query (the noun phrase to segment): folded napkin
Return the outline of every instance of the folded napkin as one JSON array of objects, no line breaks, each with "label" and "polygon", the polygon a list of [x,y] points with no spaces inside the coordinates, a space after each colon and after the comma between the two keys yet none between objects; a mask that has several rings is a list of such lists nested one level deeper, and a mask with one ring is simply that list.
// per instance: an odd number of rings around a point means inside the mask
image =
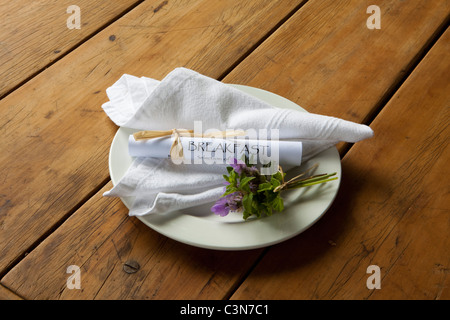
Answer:
[{"label": "folded napkin", "polygon": [[[354,143],[373,136],[373,131],[367,126],[336,118],[288,109],[280,109],[228,85],[185,68],[176,68],[161,81],[143,77],[137,77],[125,74],[119,80],[106,90],[109,100],[102,107],[111,120],[118,126],[141,130],[170,130],[174,128],[193,129],[194,121],[201,121],[203,130],[213,128],[218,130],[279,129],[279,139],[294,139],[303,141],[303,162],[341,141]],[[227,168],[223,165],[191,164],[176,165],[169,159],[143,158],[135,158],[125,175],[110,191],[105,192],[103,196],[122,197],[136,197],[129,214],[135,216],[179,210],[216,201],[223,192],[223,176]]]}]

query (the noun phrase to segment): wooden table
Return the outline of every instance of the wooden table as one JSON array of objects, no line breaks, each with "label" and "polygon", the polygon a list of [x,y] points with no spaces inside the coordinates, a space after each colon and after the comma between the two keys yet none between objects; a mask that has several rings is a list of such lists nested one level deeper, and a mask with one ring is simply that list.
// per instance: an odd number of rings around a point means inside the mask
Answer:
[{"label": "wooden table", "polygon": [[[0,142],[0,299],[251,299],[260,300],[293,299],[449,299],[450,242],[449,159],[449,126],[450,116],[449,1],[391,0],[367,1],[301,0],[279,1],[141,0],[44,1],[3,1],[0,5]],[[183,66],[224,82],[253,86],[281,95],[310,111],[370,125],[376,134],[373,138],[353,145],[341,143],[338,147],[342,161],[342,180],[338,196],[323,218],[306,231],[285,242],[265,248],[242,251],[226,251],[202,249],[177,242],[157,233],[132,216],[119,199],[106,198],[101,195],[112,186],[108,169],[109,148],[117,128],[101,109],[101,104],[107,101],[105,90],[124,73],[160,79],[176,67]],[[81,289],[71,288],[67,283],[72,265],[79,266]],[[373,3],[380,8],[380,29],[368,29],[377,12],[366,10]],[[80,8],[79,30],[74,15],[71,5]],[[380,289],[370,287],[371,282],[378,275]]]}]

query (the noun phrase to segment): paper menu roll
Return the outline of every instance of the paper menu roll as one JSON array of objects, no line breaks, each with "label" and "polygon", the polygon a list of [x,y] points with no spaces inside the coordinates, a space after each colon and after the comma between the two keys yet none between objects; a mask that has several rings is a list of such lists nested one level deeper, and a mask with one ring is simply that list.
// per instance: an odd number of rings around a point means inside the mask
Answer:
[{"label": "paper menu roll", "polygon": [[[216,138],[180,137],[180,141],[183,148],[183,158],[179,163],[197,164],[195,163],[218,164],[230,163],[233,159],[243,159],[244,155],[248,157],[251,163],[266,164],[270,162],[291,167],[300,165],[302,160],[302,142],[290,140],[260,140],[237,138],[220,139]],[[133,135],[130,135],[128,147],[130,156],[137,157],[170,158],[170,152],[173,141],[173,137],[163,137],[136,141]]]}]

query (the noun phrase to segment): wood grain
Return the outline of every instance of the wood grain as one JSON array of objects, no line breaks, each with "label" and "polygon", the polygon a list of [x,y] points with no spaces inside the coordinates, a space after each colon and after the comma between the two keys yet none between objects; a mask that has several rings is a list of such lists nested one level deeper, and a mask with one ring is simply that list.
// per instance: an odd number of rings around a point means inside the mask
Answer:
[{"label": "wood grain", "polygon": [[9,290],[10,289],[3,287],[5,286],[0,285],[0,299],[1,301],[10,300],[23,300],[22,298],[18,296],[14,293]]},{"label": "wood grain", "polygon": [[0,122],[0,164],[0,267],[1,273],[17,259],[21,259],[27,249],[36,245],[64,219],[83,203],[109,179],[108,160],[109,147],[117,128],[101,109],[102,103],[108,101],[104,91],[124,73],[160,79],[175,67],[186,66],[213,77],[219,77],[240,59],[242,54],[251,48],[301,2],[285,1],[274,3],[270,1],[249,2],[196,0],[192,1],[146,1],[43,72],[0,101],[0,109],[3,113]]},{"label": "wood grain", "polygon": [[[102,193],[113,186],[109,183],[74,214],[54,233],[32,252],[20,264],[20,268],[14,268],[1,282],[11,284],[28,299],[219,299],[228,294],[260,253],[260,250],[229,252],[201,249],[179,243],[151,230],[137,219],[128,217],[127,210],[120,201],[102,197]],[[66,284],[68,277],[67,268],[72,265],[80,266],[81,282],[81,289],[69,289]],[[135,262],[134,273],[126,272],[126,265]]]},{"label": "wood grain", "polygon": [[[450,173],[448,162],[449,157],[450,85],[448,78],[450,64],[448,47],[450,36],[448,30],[440,39],[397,92],[371,125],[375,132],[375,138],[353,146],[343,160],[343,174],[342,187],[334,204],[321,221],[305,233],[283,244],[270,249],[256,268],[231,298],[235,299],[449,299],[449,254],[450,238],[448,231],[450,226],[449,185],[446,178]],[[369,265],[378,265],[381,271],[381,289],[369,290],[365,284],[371,273],[366,273]]]},{"label": "wood grain", "polygon": [[443,27],[450,12],[450,8],[443,9],[442,2],[385,0],[376,2],[381,12],[381,29],[369,30],[365,24],[370,15],[366,13],[367,8],[373,1],[331,1],[309,1],[271,36],[226,77],[224,81],[244,84],[254,86],[274,92],[295,102],[310,112],[334,116],[359,123],[364,122],[377,112],[377,106],[417,60],[421,53],[435,33]]},{"label": "wood grain", "polygon": [[[141,1],[136,0],[96,1],[79,0],[75,1],[63,0],[65,1],[44,0],[25,3],[18,1],[1,1],[0,6],[0,76],[2,80],[0,84],[0,98],[8,92],[57,59],[129,9]],[[67,12],[68,6],[77,5],[80,9],[80,29],[68,29],[67,20],[71,20],[72,11]]]},{"label": "wood grain", "polygon": [[[148,22],[134,10],[95,38],[95,42],[88,42],[53,66],[54,70],[33,79],[34,85],[23,86],[28,94],[42,85],[46,88],[29,99],[44,95],[44,101],[55,100],[46,90],[53,89],[59,105],[68,109],[49,114],[53,121],[42,141],[51,157],[58,148],[64,151],[61,158],[43,157],[41,166],[48,165],[46,172],[54,170],[53,185],[39,191],[37,183],[31,185],[25,195],[37,192],[41,197],[54,189],[56,194],[44,201],[37,200],[30,212],[39,212],[39,216],[24,222],[25,217],[15,218],[23,225],[20,231],[31,229],[33,233],[43,233],[53,215],[66,213],[105,178],[107,150],[116,128],[101,114],[93,112],[86,120],[86,126],[79,122],[81,115],[80,106],[86,105],[89,110],[97,110],[104,98],[97,98],[109,83],[125,72],[159,78],[174,67],[183,65],[213,77],[220,77],[236,60],[232,60],[251,48],[264,25],[259,23],[263,16],[265,22],[275,10],[283,10],[278,1],[276,6],[257,10],[254,3],[231,8],[205,1],[189,6],[189,14],[184,15],[187,7],[171,7],[170,15]],[[225,298],[232,292],[260,254],[260,250],[237,253],[213,251],[189,247],[160,236],[126,215],[127,211],[120,202],[103,199],[100,194],[111,186],[106,185],[2,278],[3,283],[30,300],[39,297],[67,299],[77,297],[83,299],[119,298],[126,299],[201,298]],[[224,81],[251,85],[281,94],[314,112],[334,115],[357,121],[366,119],[393,84],[404,72],[443,22],[446,15],[436,4],[423,3],[420,10],[413,10],[399,2],[386,1],[386,16],[392,18],[385,33],[374,34],[365,27],[365,7],[357,2],[328,2],[310,1],[282,26],[234,70]],[[295,273],[299,255],[310,263],[320,260],[321,255],[338,240],[309,231],[312,243],[319,242],[320,251],[312,245],[302,252],[298,247],[292,247],[285,265],[276,270],[283,274]],[[65,269],[71,264],[80,265],[83,277],[81,290],[67,290]],[[59,75],[62,70],[86,88],[91,88],[92,96],[80,98],[78,90],[63,94],[57,89],[66,86],[70,89],[77,88]],[[375,36],[377,45],[383,48],[382,54],[357,43],[370,36]],[[141,268],[133,274],[124,274],[122,265],[129,260],[138,262]],[[255,279],[273,279],[280,274],[258,269]],[[330,66],[341,60],[330,52],[333,48],[347,63],[336,68],[325,68],[321,61]],[[295,299],[298,282],[291,280],[283,284]],[[258,286],[250,297],[275,297],[275,279],[270,293],[257,294]],[[48,146],[52,133],[64,134],[52,147]],[[326,93],[331,84],[336,91],[336,104],[329,92],[321,98],[320,91]],[[75,136],[63,132],[75,124],[79,127]],[[81,69],[80,74],[70,74],[70,63]],[[417,24],[411,31],[405,22],[416,18]],[[364,73],[369,77],[370,86],[360,83]],[[312,272],[307,280],[322,278],[322,274]],[[35,121],[39,116],[27,115],[44,128],[45,121]],[[305,75],[318,75],[309,85]],[[9,120],[27,119],[25,112]],[[6,200],[20,189],[10,190]],[[73,154],[65,144],[80,151]],[[45,117],[52,109],[48,108],[40,116]],[[113,44],[107,39],[112,35],[116,36]],[[5,207],[18,202],[18,196]],[[159,32],[153,30],[153,25],[161,28]],[[10,258],[16,252],[10,247]],[[18,216],[16,207],[11,216]],[[36,149],[25,152],[30,156]],[[142,43],[150,43],[142,50]],[[38,173],[30,169],[34,178]],[[99,131],[91,129],[94,123]],[[357,80],[346,76],[351,73]],[[313,96],[320,100],[315,104]]]}]

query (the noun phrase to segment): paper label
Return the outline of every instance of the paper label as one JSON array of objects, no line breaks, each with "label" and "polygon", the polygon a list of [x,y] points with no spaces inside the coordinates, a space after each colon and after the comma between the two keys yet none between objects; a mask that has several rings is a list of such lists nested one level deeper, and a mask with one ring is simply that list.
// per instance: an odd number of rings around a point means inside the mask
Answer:
[{"label": "paper label", "polygon": [[[176,164],[225,164],[232,163],[233,159],[242,160],[247,159],[252,164],[267,165],[269,164],[278,165],[300,166],[302,157],[302,142],[289,140],[288,141],[278,140],[260,140],[236,138],[227,139],[186,137],[180,137],[180,141],[183,148],[183,158],[179,159],[170,159]],[[129,154],[134,157],[170,158],[170,150],[173,143],[173,138],[159,138],[140,141],[135,141],[132,135],[130,136],[129,143]]]}]

